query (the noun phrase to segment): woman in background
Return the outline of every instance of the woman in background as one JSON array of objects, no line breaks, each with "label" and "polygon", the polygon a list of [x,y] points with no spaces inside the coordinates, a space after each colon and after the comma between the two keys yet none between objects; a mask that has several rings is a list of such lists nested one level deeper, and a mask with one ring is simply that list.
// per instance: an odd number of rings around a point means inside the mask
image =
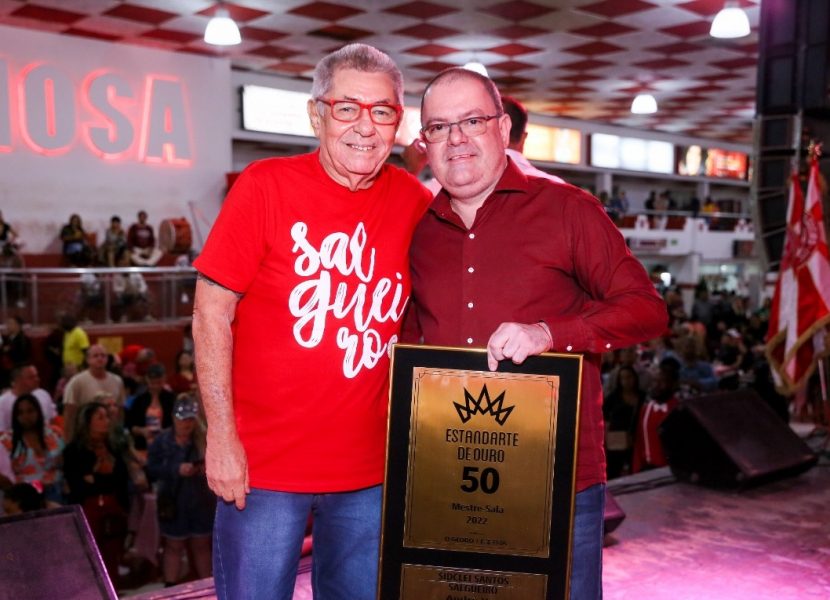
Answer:
[{"label": "woman in background", "polygon": [[208,487],[204,466],[205,446],[205,430],[198,416],[199,408],[192,394],[180,394],[176,400],[173,412],[173,427],[164,430],[151,445],[148,453],[147,470],[151,478],[156,480],[158,485],[157,494],[159,525],[164,538],[163,577],[167,587],[176,584],[180,576],[183,552],[187,549],[196,575],[201,579],[211,577],[211,539],[215,506],[215,496]]},{"label": "woman in background", "polygon": [[28,393],[19,395],[12,407],[12,430],[0,433],[0,452],[6,453],[11,469],[11,476],[0,473],[0,488],[7,488],[14,483],[39,483],[42,488],[45,500],[57,503],[63,502],[61,466],[64,443],[60,435],[53,429],[47,426],[40,403],[33,395]]},{"label": "woman in background", "polygon": [[175,362],[175,372],[170,379],[169,384],[172,391],[176,394],[195,392],[197,388],[196,377],[192,352],[183,349],[176,355]]},{"label": "woman in background", "polygon": [[81,505],[112,581],[117,583],[118,571],[127,532],[128,496],[128,468],[121,453],[113,449],[110,436],[111,421],[107,406],[98,402],[90,402],[82,407],[78,416],[75,436],[64,450],[64,473],[68,485],[70,502]]},{"label": "woman in background", "polygon": [[72,266],[83,267],[90,265],[92,253],[80,216],[77,214],[72,214],[67,224],[62,227],[60,234],[60,238],[63,244],[63,255]]}]

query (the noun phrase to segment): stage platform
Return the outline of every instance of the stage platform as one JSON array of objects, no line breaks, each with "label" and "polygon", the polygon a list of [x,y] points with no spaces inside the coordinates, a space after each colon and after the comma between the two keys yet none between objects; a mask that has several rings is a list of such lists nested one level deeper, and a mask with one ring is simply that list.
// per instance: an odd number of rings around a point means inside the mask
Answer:
[{"label": "stage platform", "polygon": [[[603,582],[605,600],[825,600],[830,598],[830,462],[825,454],[816,467],[799,476],[739,492],[714,490],[676,481],[667,468],[610,481],[609,489],[628,516],[606,540]],[[133,597],[140,600],[205,599],[215,598],[211,579],[163,590],[145,592]],[[304,561],[298,579],[294,600],[312,600],[308,564]]]}]

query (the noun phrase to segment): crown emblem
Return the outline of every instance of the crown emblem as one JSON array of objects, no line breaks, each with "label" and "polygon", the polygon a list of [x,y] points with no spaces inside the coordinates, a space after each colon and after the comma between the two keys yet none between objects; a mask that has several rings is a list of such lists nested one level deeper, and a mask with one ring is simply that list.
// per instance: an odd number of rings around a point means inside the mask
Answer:
[{"label": "crown emblem", "polygon": [[464,390],[465,404],[463,405],[457,402],[453,403],[463,424],[467,423],[474,414],[490,414],[500,426],[504,425],[515,406],[503,407],[505,393],[504,391],[494,399],[491,399],[489,392],[485,384],[477,399],[465,388]]}]

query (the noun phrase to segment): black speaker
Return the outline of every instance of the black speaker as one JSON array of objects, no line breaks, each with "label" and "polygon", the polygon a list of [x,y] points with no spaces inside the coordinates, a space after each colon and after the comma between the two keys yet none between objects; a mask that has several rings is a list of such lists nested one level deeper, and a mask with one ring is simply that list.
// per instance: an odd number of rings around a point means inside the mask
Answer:
[{"label": "black speaker", "polygon": [[116,595],[90,530],[79,506],[68,506],[49,510],[38,511],[0,518],[0,554],[0,600],[18,600],[26,598],[45,600],[75,598],[87,600],[99,599],[116,600]]},{"label": "black speaker", "polygon": [[669,415],[660,429],[660,437],[673,474],[679,479],[716,487],[749,487],[803,472],[815,465],[819,458],[753,390],[739,390],[702,396],[688,400]]}]

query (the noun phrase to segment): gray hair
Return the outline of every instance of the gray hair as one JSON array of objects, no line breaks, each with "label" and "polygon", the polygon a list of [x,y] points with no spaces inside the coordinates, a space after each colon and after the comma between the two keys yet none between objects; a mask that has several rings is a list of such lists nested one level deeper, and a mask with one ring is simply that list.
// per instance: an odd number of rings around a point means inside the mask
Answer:
[{"label": "gray hair", "polygon": [[314,72],[311,93],[313,99],[325,97],[331,89],[335,73],[340,69],[353,69],[359,71],[371,73],[382,73],[387,75],[391,81],[397,103],[403,105],[403,78],[400,70],[388,55],[373,47],[365,44],[355,43],[343,47],[335,52],[329,54],[319,61]]},{"label": "gray hair", "polygon": [[471,79],[479,82],[490,97],[496,110],[499,115],[503,114],[504,110],[500,94],[494,82],[488,77],[468,69],[461,67],[451,67],[442,71],[431,80],[425,88],[421,100],[421,114],[423,120],[424,99],[427,93],[431,88],[439,83],[444,83],[445,79],[447,84],[460,79]]}]

